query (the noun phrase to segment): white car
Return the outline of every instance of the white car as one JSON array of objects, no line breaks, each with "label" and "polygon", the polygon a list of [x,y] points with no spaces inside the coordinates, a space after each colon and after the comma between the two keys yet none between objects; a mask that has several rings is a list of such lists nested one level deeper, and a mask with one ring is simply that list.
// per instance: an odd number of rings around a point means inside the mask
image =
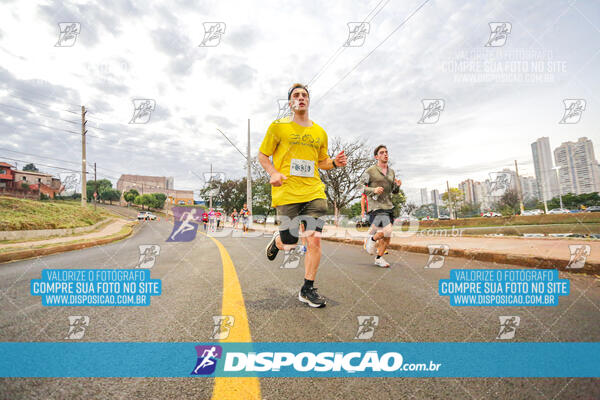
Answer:
[{"label": "white car", "polygon": [[140,220],[156,220],[157,218],[157,216],[156,215],[149,212],[140,212],[139,214],[138,212],[137,219]]},{"label": "white car", "polygon": [[496,212],[491,211],[489,212],[485,213],[484,212],[483,217],[500,217],[503,215],[501,214]]},{"label": "white car", "polygon": [[532,209],[534,210],[524,210],[523,213],[520,214],[523,216],[529,216],[542,215],[544,214],[542,210],[536,209]]},{"label": "white car", "polygon": [[562,208],[556,208],[549,211],[548,210],[548,214],[568,214],[571,212],[567,209]]}]

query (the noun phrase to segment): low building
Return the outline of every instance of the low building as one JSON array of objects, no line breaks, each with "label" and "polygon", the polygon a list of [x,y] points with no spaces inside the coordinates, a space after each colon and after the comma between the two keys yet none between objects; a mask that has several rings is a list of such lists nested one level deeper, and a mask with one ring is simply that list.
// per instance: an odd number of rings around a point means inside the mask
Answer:
[{"label": "low building", "polygon": [[24,171],[14,169],[12,165],[0,161],[0,186],[6,194],[10,194],[7,191],[24,190],[23,183],[27,186],[30,191],[42,193],[52,198],[62,190],[60,179],[53,177],[53,175],[34,171]]},{"label": "low building", "polygon": [[[171,205],[194,205],[193,190],[180,190],[174,189],[174,177],[145,176],[141,175],[122,174],[117,183],[117,189],[123,194],[132,189],[136,190],[141,194],[161,193],[167,196],[166,204]],[[122,206],[126,203],[122,196],[121,201]]]},{"label": "low building", "polygon": [[9,164],[4,162],[0,162],[0,188],[7,188],[9,189],[14,187],[14,181],[15,179],[13,166]]}]

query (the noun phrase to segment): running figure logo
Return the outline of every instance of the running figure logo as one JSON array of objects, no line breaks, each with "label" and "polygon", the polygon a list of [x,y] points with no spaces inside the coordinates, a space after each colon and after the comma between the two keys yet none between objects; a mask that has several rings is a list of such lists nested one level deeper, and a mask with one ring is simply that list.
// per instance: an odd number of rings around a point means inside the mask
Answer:
[{"label": "running figure logo", "polygon": [[303,245],[297,245],[294,249],[284,252],[284,259],[282,264],[280,268],[283,269],[294,269],[298,267],[303,253]]},{"label": "running figure logo", "polygon": [[511,32],[512,28],[512,24],[508,22],[489,22],[490,32],[491,30],[489,39],[485,45],[485,47],[500,47],[504,46],[507,40],[508,36]]},{"label": "running figure logo", "polygon": [[568,269],[579,269],[584,268],[587,257],[591,254],[591,249],[590,245],[583,245],[569,245],[570,257],[569,264],[565,267]]},{"label": "running figure logo", "polygon": [[62,183],[60,191],[61,195],[65,196],[69,196],[75,193],[80,186],[80,175],[76,173],[66,173],[64,174],[59,174]]},{"label": "running figure logo", "polygon": [[222,357],[222,347],[217,345],[211,346],[201,345],[195,347],[198,357],[196,366],[191,374],[192,375],[209,375],[214,373],[217,364],[217,360]]},{"label": "running figure logo", "polygon": [[149,99],[133,99],[134,110],[132,118],[129,122],[129,124],[144,124],[150,121],[151,113],[155,110],[156,105],[155,100]]},{"label": "running figure logo", "polygon": [[202,41],[198,47],[214,47],[219,46],[222,35],[225,34],[226,24],[223,22],[204,22],[203,24],[205,33]]},{"label": "running figure logo", "polygon": [[437,269],[443,267],[445,260],[445,256],[447,256],[449,252],[449,245],[443,244],[436,244],[432,245],[428,245],[429,257],[427,262],[424,268],[427,269]]},{"label": "running figure logo", "polygon": [[516,327],[518,327],[520,323],[520,316],[500,316],[500,328],[499,333],[496,339],[506,340],[514,338],[516,331]]},{"label": "running figure logo", "polygon": [[82,339],[85,333],[85,329],[89,326],[89,322],[90,320],[89,316],[69,316],[69,330],[67,335],[64,339]]},{"label": "running figure logo", "polygon": [[157,256],[160,254],[160,245],[139,245],[139,250],[140,254],[138,262],[136,268],[152,268],[156,261]]},{"label": "running figure logo", "polygon": [[225,182],[226,178],[226,176],[224,172],[204,172],[203,174],[203,178],[205,183],[208,184],[214,181],[223,182]]},{"label": "running figure logo", "polygon": [[575,124],[579,122],[581,118],[582,114],[586,107],[586,100],[582,99],[564,99],[563,101],[565,110],[563,117],[559,122],[559,124]]},{"label": "running figure logo", "polygon": [[348,38],[342,47],[360,47],[364,45],[367,34],[370,32],[370,24],[367,22],[351,22],[347,23],[349,31]]},{"label": "running figure logo", "polygon": [[442,111],[444,110],[445,105],[445,101],[442,99],[422,99],[423,113],[421,118],[418,122],[418,124],[434,124],[438,122]]},{"label": "running figure logo", "polygon": [[74,22],[70,22],[68,23],[59,23],[59,37],[58,41],[55,45],[55,47],[73,47],[80,32],[80,23]]},{"label": "running figure logo", "polygon": [[378,326],[379,320],[378,316],[357,316],[358,322],[358,329],[356,335],[353,339],[357,339],[364,340],[371,339],[374,333],[376,327]]},{"label": "running figure logo", "polygon": [[210,338],[214,340],[222,340],[226,339],[229,335],[230,331],[233,327],[235,321],[234,316],[230,316],[224,315],[226,316],[213,316],[213,322],[214,322],[212,334],[211,334]]},{"label": "running figure logo", "polygon": [[[287,99],[278,99],[278,114],[274,122],[275,123],[291,123],[294,118],[294,113],[291,109],[289,103]],[[293,100],[294,104],[298,103],[298,100]]]},{"label": "running figure logo", "polygon": [[490,177],[491,184],[489,196],[503,196],[506,191],[510,189],[512,178],[511,174],[506,172],[496,172],[494,173],[489,173]]},{"label": "running figure logo", "polygon": [[[193,208],[189,211],[182,207],[174,207],[173,211],[175,219],[174,225],[172,233],[166,242],[188,242],[194,240],[196,236],[198,228],[198,224],[196,220],[200,221],[201,215],[197,215],[197,209]],[[180,218],[176,218],[178,214]]]}]

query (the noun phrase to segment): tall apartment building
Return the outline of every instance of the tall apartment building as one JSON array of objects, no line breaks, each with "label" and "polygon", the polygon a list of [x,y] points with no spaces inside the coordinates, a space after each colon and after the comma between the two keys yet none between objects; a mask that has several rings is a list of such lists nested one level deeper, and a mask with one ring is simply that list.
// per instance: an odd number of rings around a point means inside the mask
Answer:
[{"label": "tall apartment building", "polygon": [[426,188],[421,188],[420,190],[421,204],[423,205],[427,204],[430,204],[428,197],[428,193]]},{"label": "tall apartment building", "polygon": [[434,205],[435,213],[434,217],[436,218],[439,217],[439,207],[441,204],[441,196],[438,189],[434,189],[430,191],[431,203]]},{"label": "tall apartment building", "polygon": [[596,192],[600,191],[600,169],[595,158],[592,141],[586,137],[580,137],[577,142],[568,141],[563,143],[554,150],[554,157],[556,166],[560,167],[559,172],[559,182],[561,194],[571,193],[578,194]]},{"label": "tall apartment building", "polygon": [[459,184],[458,187],[464,194],[464,199],[465,203],[472,204],[474,204],[478,202],[478,201],[475,194],[474,184],[475,182],[471,179],[467,179]]},{"label": "tall apartment building", "polygon": [[527,176],[520,176],[520,179],[523,196],[523,200],[526,201],[536,199],[540,199],[540,195],[539,195],[537,182],[535,178]]},{"label": "tall apartment building", "polygon": [[538,186],[538,191],[542,200],[549,200],[558,195],[559,191],[556,173],[553,169],[552,154],[550,150],[549,137],[541,137],[531,144],[532,153],[536,179]]}]

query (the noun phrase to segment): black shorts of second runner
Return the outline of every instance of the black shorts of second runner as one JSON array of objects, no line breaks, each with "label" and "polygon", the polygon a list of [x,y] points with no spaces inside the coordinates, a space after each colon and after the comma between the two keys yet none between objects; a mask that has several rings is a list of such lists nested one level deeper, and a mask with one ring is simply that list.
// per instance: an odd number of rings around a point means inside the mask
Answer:
[{"label": "black shorts of second runner", "polygon": [[279,228],[281,240],[283,244],[297,244],[299,236],[299,224],[303,224],[305,231],[315,231],[322,232],[325,222],[321,217],[327,213],[327,199],[315,199],[307,202],[282,205],[276,207],[278,220],[280,224]]},{"label": "black shorts of second runner", "polygon": [[375,225],[378,229],[394,223],[393,209],[380,209],[374,210],[369,212],[369,221],[371,226]]}]

